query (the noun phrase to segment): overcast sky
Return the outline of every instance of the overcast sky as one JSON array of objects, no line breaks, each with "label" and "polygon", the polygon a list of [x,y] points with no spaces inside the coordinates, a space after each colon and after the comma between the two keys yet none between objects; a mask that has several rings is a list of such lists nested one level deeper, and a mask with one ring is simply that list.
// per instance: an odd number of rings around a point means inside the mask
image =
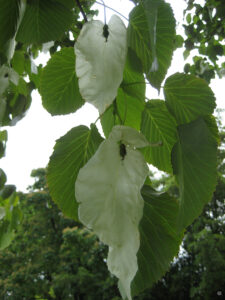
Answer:
[{"label": "overcast sky", "polygon": [[[6,152],[6,156],[0,160],[0,167],[6,172],[8,180],[7,183],[16,185],[18,190],[26,191],[27,186],[33,183],[30,174],[33,169],[46,166],[53,149],[56,140],[72,128],[81,124],[88,126],[97,119],[98,115],[97,110],[88,103],[75,113],[64,116],[52,117],[42,106],[40,96],[35,90],[32,95],[33,100],[30,108],[26,116],[13,127],[7,128],[8,132],[8,139]],[[130,0],[119,0],[109,1],[105,0],[105,4],[114,8],[127,17],[133,6]],[[176,19],[178,23],[177,28],[178,33],[182,33],[182,26],[183,10],[185,6],[185,0],[176,1],[170,0],[169,2],[173,8]],[[217,104],[219,108],[225,108],[225,101],[223,101],[224,80],[212,80],[211,86],[217,98]],[[184,51],[180,48],[174,55],[172,64],[168,72],[167,76],[177,72],[182,72],[184,64],[182,52]],[[158,98],[157,91],[148,87],[148,98]],[[100,13],[97,19],[104,20],[103,8],[99,5],[96,6]],[[37,63],[47,62],[48,56],[42,54]],[[108,21],[113,12],[107,9],[107,19]],[[164,95],[160,95],[161,100]],[[200,0],[197,2],[203,2]]]}]

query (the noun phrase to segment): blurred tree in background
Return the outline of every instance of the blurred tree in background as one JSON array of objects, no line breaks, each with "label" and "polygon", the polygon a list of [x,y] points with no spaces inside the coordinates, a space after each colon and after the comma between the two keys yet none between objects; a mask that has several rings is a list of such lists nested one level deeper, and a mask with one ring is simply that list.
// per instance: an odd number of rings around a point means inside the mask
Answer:
[{"label": "blurred tree in background", "polygon": [[104,261],[107,252],[106,247],[99,242],[95,236],[79,224],[72,220],[64,218],[62,214],[52,201],[48,193],[45,183],[45,169],[39,169],[32,172],[32,176],[37,179],[27,195],[21,195],[21,206],[24,216],[22,225],[10,247],[0,252],[0,299],[11,299],[15,300],[26,299],[110,299],[116,300],[118,293],[115,279],[109,275],[106,265]]}]

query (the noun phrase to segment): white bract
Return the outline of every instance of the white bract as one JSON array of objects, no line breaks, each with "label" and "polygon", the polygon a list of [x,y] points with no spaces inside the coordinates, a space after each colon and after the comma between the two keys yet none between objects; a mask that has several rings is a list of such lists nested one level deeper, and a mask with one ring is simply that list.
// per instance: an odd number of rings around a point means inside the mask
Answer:
[{"label": "white bract", "polygon": [[92,229],[98,236],[101,241],[109,246],[109,251],[107,261],[108,267],[111,272],[119,278],[119,283],[125,293],[127,298],[131,299],[130,285],[138,269],[137,260],[137,254],[140,244],[140,239],[138,226],[143,214],[143,207],[144,203],[141,195],[140,190],[144,183],[149,171],[146,163],[141,153],[135,148],[148,146],[149,144],[143,135],[131,128],[123,126],[115,126],[112,131],[108,139],[103,142],[95,154],[79,172],[75,185],[75,194],[76,198],[79,203],[79,217],[83,224]]},{"label": "white bract", "polygon": [[76,73],[79,79],[79,86],[80,92],[84,100],[94,105],[98,109],[100,114],[104,112],[107,107],[112,103],[116,96],[118,88],[122,82],[127,50],[127,45],[126,28],[119,16],[113,15],[108,24],[108,32],[109,34],[107,38],[103,35],[104,24],[100,21],[95,20],[85,23],[75,44],[76,64]]}]

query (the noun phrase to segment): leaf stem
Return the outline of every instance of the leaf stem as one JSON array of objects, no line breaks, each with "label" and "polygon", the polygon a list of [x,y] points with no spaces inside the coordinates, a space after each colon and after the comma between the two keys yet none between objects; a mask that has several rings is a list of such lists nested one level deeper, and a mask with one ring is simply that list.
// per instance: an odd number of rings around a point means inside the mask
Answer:
[{"label": "leaf stem", "polygon": [[104,7],[104,22],[106,25],[106,6],[103,0],[100,0],[102,3]]},{"label": "leaf stem", "polygon": [[78,6],[83,17],[85,22],[88,22],[86,15],[81,5],[79,0],[76,0]]},{"label": "leaf stem", "polygon": [[104,7],[109,9],[113,11],[128,21],[130,20],[118,11],[102,3],[98,1],[96,1],[94,2],[100,5],[103,5]]}]

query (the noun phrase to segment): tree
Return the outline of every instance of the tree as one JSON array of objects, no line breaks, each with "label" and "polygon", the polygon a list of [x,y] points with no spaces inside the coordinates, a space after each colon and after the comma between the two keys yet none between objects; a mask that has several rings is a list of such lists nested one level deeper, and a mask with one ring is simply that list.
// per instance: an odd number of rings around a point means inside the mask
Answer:
[{"label": "tree", "polygon": [[187,7],[185,11],[187,24],[184,27],[187,38],[185,39],[184,44],[186,49],[184,53],[185,59],[195,48],[198,52],[200,54],[193,57],[193,63],[191,66],[189,63],[185,65],[184,70],[187,73],[193,74],[205,79],[205,80],[209,82],[217,75],[221,78],[225,75],[225,62],[221,61],[221,57],[225,55],[225,49],[223,43],[225,36],[225,4],[223,0],[205,0],[204,6],[192,0],[187,0]]},{"label": "tree", "polygon": [[17,300],[22,299],[94,299],[119,299],[119,293],[116,286],[116,279],[108,275],[106,264],[104,261],[107,251],[106,247],[100,243],[95,235],[86,229],[80,224],[70,219],[64,218],[62,214],[51,199],[46,186],[45,173],[45,169],[37,169],[32,172],[35,182],[27,195],[20,195],[21,201],[21,208],[23,212],[23,221],[12,244],[6,249],[0,252],[0,298]]},{"label": "tree", "polygon": [[[149,0],[135,1],[135,7],[130,11],[128,29],[118,15],[112,16],[108,24],[95,20],[87,21],[86,12],[94,14],[90,7],[95,1],[49,0],[45,1],[17,0],[1,1],[0,24],[1,73],[0,126],[13,125],[23,116],[31,101],[30,93],[35,88],[39,90],[44,108],[53,115],[68,114],[76,111],[86,102],[92,103],[99,110],[99,117],[105,138],[100,135],[95,123],[89,128],[81,125],[72,129],[57,141],[48,166],[47,180],[51,196],[65,215],[77,221],[79,216],[79,220],[97,234],[101,241],[109,246],[107,265],[112,274],[118,276],[121,295],[129,300],[159,279],[167,270],[170,262],[178,252],[184,230],[201,212],[204,206],[210,200],[216,185],[217,126],[212,115],[215,107],[215,98],[208,84],[200,78],[190,75],[177,73],[165,79],[176,43],[175,22],[171,6],[162,0]],[[178,200],[166,193],[161,194],[154,190],[148,177],[148,162],[163,171],[176,176],[179,189]],[[49,49],[51,58],[45,67],[33,65],[33,59],[43,47]],[[159,90],[163,88],[165,99],[153,99],[146,101],[145,92],[146,83]],[[80,11],[83,16],[83,22],[78,20]],[[28,75],[29,79],[28,83],[23,79]]]}]

